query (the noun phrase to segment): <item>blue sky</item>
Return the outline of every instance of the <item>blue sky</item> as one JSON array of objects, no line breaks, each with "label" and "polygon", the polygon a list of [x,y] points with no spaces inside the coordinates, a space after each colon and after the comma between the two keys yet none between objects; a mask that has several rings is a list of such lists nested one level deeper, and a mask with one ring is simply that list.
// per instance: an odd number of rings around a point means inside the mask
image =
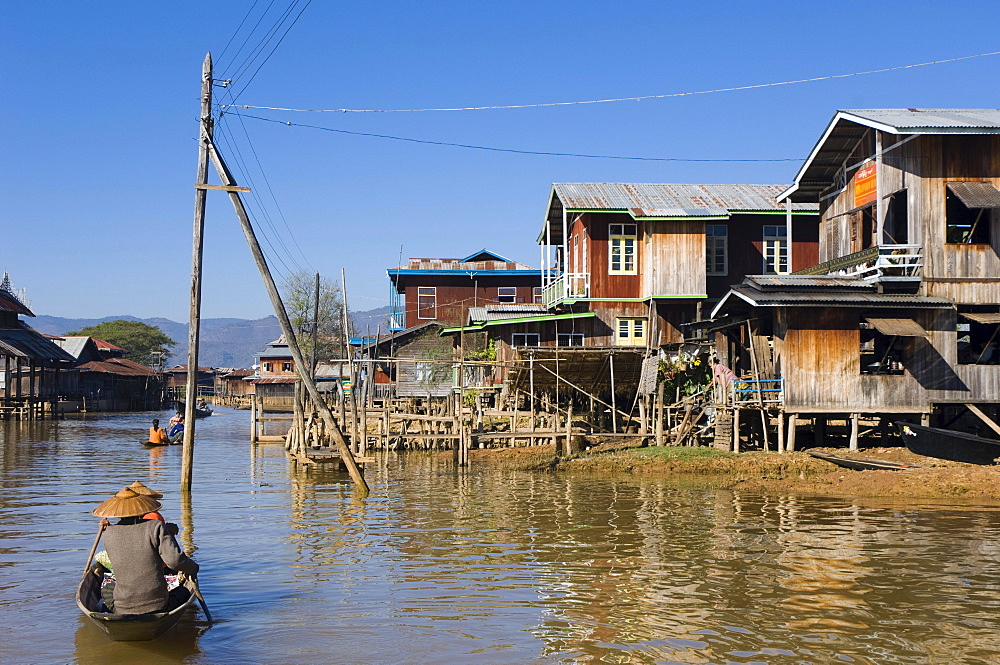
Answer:
[{"label": "blue sky", "polygon": [[[232,77],[292,0],[235,1],[163,3],[77,2],[7,3],[0,27],[0,270],[8,270],[16,287],[25,288],[36,313],[67,317],[160,316],[180,321],[187,319],[200,69],[205,52],[214,52],[217,79]],[[996,2],[871,2],[848,5],[793,2],[713,3],[503,2],[349,3],[314,0],[253,79],[260,58],[224,93],[237,92],[239,104],[317,109],[401,109],[529,104],[677,93],[842,74],[999,51]],[[537,237],[552,182],[632,182],[791,183],[800,161],[655,162],[514,154],[412,143],[281,125],[226,113],[217,142],[242,184],[252,184],[263,204],[251,199],[265,250],[277,274],[302,269],[336,277],[346,269],[351,308],[365,310],[388,303],[386,268],[409,256],[462,256],[484,247],[537,267]],[[531,151],[690,159],[802,160],[837,108],[924,107],[997,107],[999,55],[892,72],[761,89],[619,103],[478,111],[403,113],[293,113],[239,109],[242,114],[358,132]],[[272,312],[226,194],[210,191],[205,242],[203,316],[256,318]]]}]

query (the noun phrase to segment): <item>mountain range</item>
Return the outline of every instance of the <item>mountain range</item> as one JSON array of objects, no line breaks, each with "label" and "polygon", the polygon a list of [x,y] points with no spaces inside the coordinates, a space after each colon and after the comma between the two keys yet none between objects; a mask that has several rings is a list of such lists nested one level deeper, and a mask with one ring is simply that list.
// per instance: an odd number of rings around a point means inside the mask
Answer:
[{"label": "mountain range", "polygon": [[[255,355],[280,336],[281,332],[277,318],[272,315],[258,319],[218,318],[203,318],[201,324],[199,354],[199,366],[249,368],[255,361]],[[58,336],[109,321],[120,320],[138,321],[158,328],[177,343],[171,350],[171,356],[167,362],[167,367],[187,363],[188,333],[188,323],[180,323],[164,318],[140,318],[129,315],[111,316],[89,319],[40,315],[27,321],[30,326],[42,333]],[[363,335],[368,328],[373,332],[381,325],[382,330],[386,330],[390,309],[388,305],[376,309],[350,313],[356,331]]]}]

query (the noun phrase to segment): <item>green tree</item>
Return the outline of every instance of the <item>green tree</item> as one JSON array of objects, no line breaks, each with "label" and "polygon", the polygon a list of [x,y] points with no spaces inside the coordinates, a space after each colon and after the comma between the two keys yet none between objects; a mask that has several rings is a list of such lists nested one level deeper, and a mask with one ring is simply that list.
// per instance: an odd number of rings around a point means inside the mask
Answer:
[{"label": "green tree", "polygon": [[116,320],[84,328],[78,331],[64,333],[68,336],[90,336],[110,343],[125,349],[127,358],[139,363],[150,364],[152,353],[157,352],[170,355],[169,348],[178,344],[156,327],[138,321],[122,320]]},{"label": "green tree", "polygon": [[[282,298],[293,329],[305,358],[309,360],[312,349],[312,334],[314,325],[316,274],[302,270],[289,274],[284,280],[282,286]],[[317,323],[317,346],[316,360],[320,361],[344,357],[343,336],[343,299],[340,284],[325,277],[320,277],[319,304]]]}]

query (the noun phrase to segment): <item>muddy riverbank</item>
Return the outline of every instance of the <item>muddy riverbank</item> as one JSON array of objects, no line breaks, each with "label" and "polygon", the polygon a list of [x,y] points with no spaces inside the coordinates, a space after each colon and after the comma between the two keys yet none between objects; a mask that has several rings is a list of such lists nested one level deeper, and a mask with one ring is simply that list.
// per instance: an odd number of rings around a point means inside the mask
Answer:
[{"label": "muddy riverbank", "polygon": [[[616,444],[615,447],[599,447],[573,457],[556,459],[553,446],[539,446],[527,448],[471,450],[471,462],[506,468],[576,474],[607,474],[640,475],[651,478],[678,477],[686,482],[711,488],[753,490],[768,492],[860,497],[952,498],[1000,500],[1000,466],[980,466],[934,459],[915,455],[905,448],[870,448],[849,454],[854,457],[907,463],[920,466],[896,471],[852,471],[815,458],[804,452],[784,453],[747,452],[738,455],[706,448],[639,447]],[[848,451],[841,449],[815,449],[846,456]]]}]

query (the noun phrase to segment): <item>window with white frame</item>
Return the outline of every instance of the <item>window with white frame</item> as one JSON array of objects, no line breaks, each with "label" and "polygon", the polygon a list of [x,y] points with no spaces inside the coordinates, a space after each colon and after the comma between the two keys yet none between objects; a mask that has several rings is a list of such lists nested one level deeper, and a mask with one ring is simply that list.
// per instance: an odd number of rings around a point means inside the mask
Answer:
[{"label": "window with white frame", "polygon": [[498,287],[497,303],[516,303],[516,287]]},{"label": "window with white frame", "polygon": [[557,337],[557,345],[566,347],[573,346],[584,346],[584,335],[581,333],[559,333]]},{"label": "window with white frame", "polygon": [[266,362],[262,363],[262,370],[265,372],[271,372],[272,370],[272,366],[271,362]]},{"label": "window with white frame", "polygon": [[609,274],[636,274],[637,224],[609,224]]},{"label": "window with white frame", "polygon": [[646,342],[646,319],[635,317],[620,317],[616,319],[615,342],[616,346],[645,346]]},{"label": "window with white frame", "polygon": [[515,347],[526,346],[540,346],[540,337],[538,333],[512,333],[511,345]]},{"label": "window with white frame", "polygon": [[436,287],[418,287],[417,310],[417,319],[435,319],[437,316]]},{"label": "window with white frame", "polygon": [[540,287],[533,287],[533,303],[539,304],[543,302],[542,298],[543,296],[543,288],[539,286]]},{"label": "window with white frame", "polygon": [[763,264],[763,274],[785,274],[789,273],[787,261],[787,228],[783,225],[764,225],[763,230],[762,244]]},{"label": "window with white frame", "polygon": [[706,228],[706,271],[708,275],[728,275],[728,230],[727,225],[716,225],[708,224]]}]

